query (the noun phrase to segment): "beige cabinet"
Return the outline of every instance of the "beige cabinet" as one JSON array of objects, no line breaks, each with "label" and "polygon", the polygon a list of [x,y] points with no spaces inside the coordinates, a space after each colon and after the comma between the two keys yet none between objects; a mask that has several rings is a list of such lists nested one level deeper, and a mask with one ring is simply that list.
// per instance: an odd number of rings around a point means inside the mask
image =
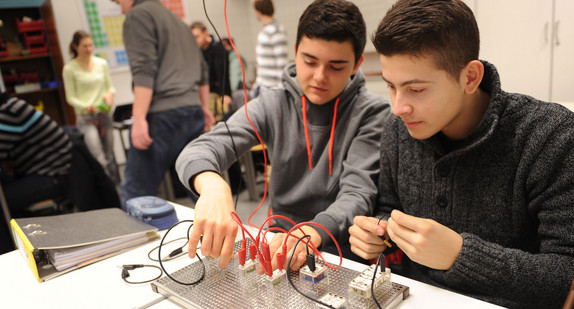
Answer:
[{"label": "beige cabinet", "polygon": [[503,90],[510,92],[517,92],[531,95],[541,100],[554,101],[574,101],[574,17],[574,0],[530,0],[526,1],[506,0],[475,0],[466,2],[474,9],[481,35],[481,47],[480,58],[495,64],[499,71]]}]

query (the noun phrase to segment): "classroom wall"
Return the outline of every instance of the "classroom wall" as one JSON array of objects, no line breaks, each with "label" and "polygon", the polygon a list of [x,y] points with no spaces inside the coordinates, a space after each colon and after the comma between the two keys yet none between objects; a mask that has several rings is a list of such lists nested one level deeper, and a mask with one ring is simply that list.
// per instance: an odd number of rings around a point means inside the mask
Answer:
[{"label": "classroom wall", "polygon": [[[210,32],[215,35],[215,31],[210,27],[203,7],[204,3],[210,18],[221,37],[228,36],[226,31],[224,15],[225,3],[227,2],[227,14],[229,27],[237,49],[247,61],[247,80],[253,79],[255,74],[255,47],[257,34],[261,27],[254,14],[252,7],[252,0],[184,0],[189,24],[194,21],[201,20],[210,28]],[[66,63],[71,59],[68,53],[69,43],[75,30],[86,28],[83,21],[83,0],[52,0],[60,44]],[[275,18],[286,28],[289,44],[289,59],[294,59],[294,49],[297,25],[299,17],[310,1],[306,0],[275,0]],[[368,38],[394,0],[355,0],[354,2],[361,10],[366,21]],[[116,97],[116,104],[132,103],[133,99],[131,88],[131,76],[128,68],[126,70],[112,73],[112,80],[117,90]],[[374,49],[368,39],[365,53],[374,53]],[[371,72],[377,68],[362,68]],[[377,65],[376,61],[371,61],[367,63]],[[373,90],[380,90],[378,85]]]}]

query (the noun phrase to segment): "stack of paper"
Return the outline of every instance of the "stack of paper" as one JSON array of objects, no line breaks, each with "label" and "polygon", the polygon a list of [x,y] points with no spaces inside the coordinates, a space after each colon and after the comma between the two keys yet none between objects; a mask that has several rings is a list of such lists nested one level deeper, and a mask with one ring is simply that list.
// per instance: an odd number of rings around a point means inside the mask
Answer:
[{"label": "stack of paper", "polygon": [[69,271],[122,252],[130,248],[158,237],[157,228],[130,216],[119,208],[102,209],[54,216],[14,219],[11,222],[18,248],[27,260],[29,265],[39,281],[47,280]]}]

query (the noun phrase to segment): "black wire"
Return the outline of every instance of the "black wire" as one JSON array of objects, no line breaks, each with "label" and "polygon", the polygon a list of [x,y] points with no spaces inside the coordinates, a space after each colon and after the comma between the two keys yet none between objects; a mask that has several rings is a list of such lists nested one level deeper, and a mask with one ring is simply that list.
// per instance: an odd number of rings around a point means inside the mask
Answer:
[{"label": "black wire", "polygon": [[[124,281],[129,284],[141,284],[151,282],[161,277],[163,273],[161,268],[155,265],[139,264],[140,265],[132,264],[130,265],[123,265],[122,267],[122,271],[121,276]],[[139,268],[143,268],[145,267],[156,268],[160,271],[159,275],[151,279],[148,280],[133,282],[126,279],[130,276],[129,271],[130,270],[134,270]]]},{"label": "black wire", "polygon": [[382,308],[382,306],[381,306],[376,298],[374,291],[375,280],[377,272],[379,271],[379,267],[382,259],[384,259],[384,255],[381,253],[378,258],[377,261],[374,271],[372,279],[371,288],[371,294],[374,301],[378,308]]},{"label": "black wire", "polygon": [[168,277],[175,282],[180,284],[189,286],[194,285],[199,283],[205,278],[206,270],[205,264],[204,262],[198,254],[197,256],[202,265],[203,270],[202,275],[199,279],[193,282],[189,283],[182,282],[172,277],[166,270],[163,265],[161,257],[161,248],[166,237],[173,228],[180,224],[184,222],[191,222],[191,225],[189,229],[188,228],[188,233],[187,237],[189,240],[189,231],[193,225],[193,220],[183,220],[178,222],[169,228],[166,232],[162,238],[158,247],[158,260],[161,268],[167,277]]},{"label": "black wire", "polygon": [[[226,79],[225,77],[227,74],[227,62],[223,60],[224,68],[222,78],[222,84],[220,96],[221,96],[221,108],[222,114],[224,109],[224,91],[226,83],[225,84]],[[226,120],[223,116],[223,122],[226,128],[232,143],[232,146],[236,160],[239,164],[239,157],[235,143],[233,137],[229,128]],[[205,0],[202,1],[203,5],[204,13],[209,23],[213,29],[219,41],[221,42],[221,38],[216,28],[212,22],[206,9]],[[242,177],[239,177],[239,181],[237,189],[237,193],[235,197],[234,206],[235,210],[237,208],[239,192],[242,184]]]},{"label": "black wire", "polygon": [[[182,239],[186,239],[186,241],[181,247],[174,250],[165,258],[162,260],[167,261],[172,260],[184,254],[185,252],[184,248],[189,242],[189,236],[185,236],[187,237],[182,237],[171,240],[165,243],[165,245]],[[158,249],[159,245],[149,251],[148,254],[148,258],[153,261],[158,262],[159,260],[159,252],[158,255],[158,259],[152,258],[152,252]],[[187,235],[189,235],[190,231],[193,226],[193,224],[191,224],[189,228],[188,227]]]},{"label": "black wire", "polygon": [[286,275],[289,282],[293,289],[303,296],[311,300],[312,301],[329,308],[335,309],[334,307],[328,304],[324,303],[319,300],[305,294],[296,287],[292,281],[290,276],[290,272],[289,269],[298,244],[305,238],[309,238],[307,242],[307,247],[311,237],[310,235],[304,235],[298,239],[294,247],[293,248],[291,255],[289,259],[289,263],[287,265]]},{"label": "black wire", "polygon": [[[165,243],[165,245],[169,244],[170,243],[175,242],[179,240],[185,239],[187,240],[182,246],[178,248],[173,250],[168,256],[163,259],[163,261],[168,261],[177,258],[185,253],[184,248],[188,243],[188,241],[187,237],[179,237],[181,238],[174,239]],[[154,262],[158,262],[160,260],[152,257],[152,253],[159,248],[159,245],[151,249],[148,253],[148,258]]]}]

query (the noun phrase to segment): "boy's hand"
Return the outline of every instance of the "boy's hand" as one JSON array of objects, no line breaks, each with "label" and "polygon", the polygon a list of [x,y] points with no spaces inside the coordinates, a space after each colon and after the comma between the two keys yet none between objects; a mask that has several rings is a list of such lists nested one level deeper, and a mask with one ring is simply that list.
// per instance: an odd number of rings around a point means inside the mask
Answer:
[{"label": "boy's hand", "polygon": [[353,221],[354,223],[349,229],[350,237],[349,241],[351,246],[351,251],[360,257],[369,260],[378,257],[379,253],[385,250],[387,246],[381,237],[385,238],[387,226],[387,222],[374,217],[356,216]]}]

